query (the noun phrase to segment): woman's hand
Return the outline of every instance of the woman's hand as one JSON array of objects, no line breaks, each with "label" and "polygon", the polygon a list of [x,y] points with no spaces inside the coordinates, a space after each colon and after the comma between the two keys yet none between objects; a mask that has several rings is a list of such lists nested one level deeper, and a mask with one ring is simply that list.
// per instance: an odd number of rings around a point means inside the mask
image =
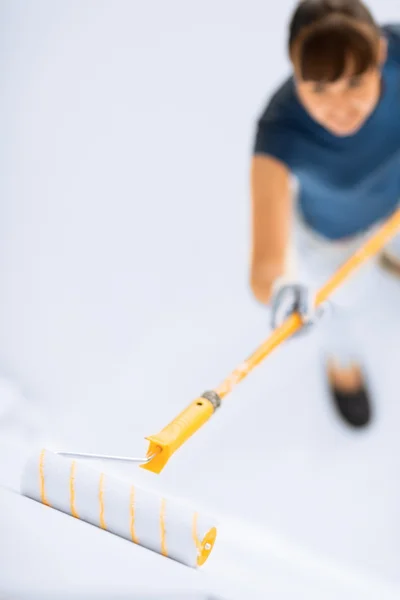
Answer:
[{"label": "woman's hand", "polygon": [[303,328],[307,329],[320,319],[324,311],[324,307],[315,307],[316,296],[314,291],[308,285],[298,282],[278,282],[275,285],[271,300],[271,327],[274,329],[278,327],[290,316],[295,313],[299,314],[303,322]]}]

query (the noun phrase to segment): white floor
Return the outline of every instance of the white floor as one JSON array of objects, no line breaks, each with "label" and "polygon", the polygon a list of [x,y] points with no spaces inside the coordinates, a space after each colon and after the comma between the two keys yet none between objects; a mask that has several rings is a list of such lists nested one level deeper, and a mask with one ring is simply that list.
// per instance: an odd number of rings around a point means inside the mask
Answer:
[{"label": "white floor", "polygon": [[[187,498],[215,513],[221,522],[221,534],[215,552],[199,575],[171,565],[151,591],[157,590],[162,580],[163,590],[214,592],[230,598],[241,598],[251,588],[253,594],[273,591],[276,598],[290,598],[294,587],[298,598],[329,597],[355,598],[396,597],[400,590],[400,579],[397,566],[400,556],[398,506],[400,499],[398,422],[400,418],[397,379],[397,337],[400,331],[395,309],[400,298],[400,284],[378,273],[377,280],[382,297],[379,303],[371,307],[369,324],[359,323],[358,334],[369,371],[375,401],[373,426],[359,433],[347,428],[333,412],[320,374],[318,332],[280,348],[229,396],[214,419],[173,458],[160,477],[132,467],[108,465],[107,470],[132,475],[133,480]],[[215,385],[262,341],[261,315],[255,312],[246,332],[241,325],[235,332],[230,326],[240,313],[240,306],[215,304],[208,311],[193,307],[185,313],[164,315],[150,332],[138,355],[131,358],[114,373],[114,386],[101,394],[112,399],[112,408],[91,395],[57,408],[57,416],[49,405],[52,422],[42,426],[42,442],[90,451],[136,454],[145,451],[143,436],[159,429],[202,389]],[[145,551],[132,555],[132,550],[103,532],[90,533],[64,515],[43,517],[41,512],[49,510],[4,491],[1,527],[14,550],[1,558],[6,567],[0,580],[6,591],[22,593],[29,583],[37,593],[45,593],[66,585],[60,574],[66,556],[73,566],[90,553],[91,558],[75,582],[74,592],[79,592],[79,583],[95,592],[101,580],[107,588],[117,576],[122,592],[143,590],[143,580],[130,581],[122,563],[136,560],[142,574],[159,560]],[[19,449],[29,450],[28,436],[15,443],[27,416],[23,399],[13,420],[3,418],[2,482],[15,488],[23,454]],[[118,559],[98,574],[98,564],[94,549],[99,543],[106,559],[118,547]],[[19,560],[23,556],[26,562],[25,585],[21,587]],[[23,541],[26,534],[24,519],[30,523],[32,538],[41,544]],[[3,397],[18,400],[18,394],[4,384]],[[51,549],[51,539],[58,547],[57,561]],[[50,576],[40,577],[54,561]],[[151,352],[156,338],[158,360]],[[33,424],[32,432],[39,431],[41,422]],[[7,451],[14,444],[12,455]]]}]

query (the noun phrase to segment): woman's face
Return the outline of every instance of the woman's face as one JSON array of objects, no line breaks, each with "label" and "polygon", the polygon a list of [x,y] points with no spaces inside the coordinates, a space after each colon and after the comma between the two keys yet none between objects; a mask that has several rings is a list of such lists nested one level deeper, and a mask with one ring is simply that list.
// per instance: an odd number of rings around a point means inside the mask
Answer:
[{"label": "woman's face", "polygon": [[[359,130],[374,110],[379,100],[381,91],[381,74],[379,66],[372,68],[360,76],[353,76],[351,60],[350,59],[347,71],[342,78],[332,83],[321,83],[302,80],[298,70],[295,65],[295,76],[297,91],[300,100],[312,118],[336,136],[351,136]],[[382,57],[381,65],[384,61],[384,55]],[[382,53],[386,49],[382,48]]]}]

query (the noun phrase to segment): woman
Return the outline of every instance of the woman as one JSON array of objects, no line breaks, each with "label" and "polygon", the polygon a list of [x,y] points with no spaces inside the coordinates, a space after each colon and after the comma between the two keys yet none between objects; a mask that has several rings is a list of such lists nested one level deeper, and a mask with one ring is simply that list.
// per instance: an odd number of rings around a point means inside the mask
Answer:
[{"label": "woman", "polygon": [[[260,302],[271,305],[273,326],[277,326],[289,313],[298,311],[306,322],[313,322],[318,316],[313,309],[313,294],[308,281],[318,287],[362,242],[364,236],[396,209],[400,196],[400,24],[380,28],[367,8],[360,0],[303,0],[296,8],[290,24],[288,49],[294,73],[273,96],[258,122],[252,165],[252,241],[251,284],[254,295]],[[326,336],[328,379],[335,405],[347,423],[357,427],[365,426],[371,419],[371,404],[361,364],[351,347],[344,308],[338,315]],[[400,274],[400,243],[397,239],[385,251],[380,263]],[[290,274],[290,251],[294,245],[301,266]],[[358,302],[346,283],[347,300]]]}]

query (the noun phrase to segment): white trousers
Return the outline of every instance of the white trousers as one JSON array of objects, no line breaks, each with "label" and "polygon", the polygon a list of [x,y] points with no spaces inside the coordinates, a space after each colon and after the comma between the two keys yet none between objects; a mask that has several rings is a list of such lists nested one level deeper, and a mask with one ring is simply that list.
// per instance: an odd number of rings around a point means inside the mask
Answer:
[{"label": "white trousers", "polygon": [[[350,258],[354,253],[381,224],[379,223],[364,233],[345,240],[337,241],[324,238],[309,227],[304,221],[296,206],[293,219],[291,241],[288,251],[287,270],[286,274],[292,279],[308,284],[316,290],[322,286],[346,260]],[[374,282],[378,257],[374,257],[368,260],[331,295],[333,314],[328,313],[326,319],[322,319],[325,351],[338,362],[344,364],[358,360],[358,350],[355,346],[352,337],[352,322],[354,318],[362,313],[366,301],[377,292]],[[400,261],[400,233],[386,245],[385,251],[392,257]]]}]

